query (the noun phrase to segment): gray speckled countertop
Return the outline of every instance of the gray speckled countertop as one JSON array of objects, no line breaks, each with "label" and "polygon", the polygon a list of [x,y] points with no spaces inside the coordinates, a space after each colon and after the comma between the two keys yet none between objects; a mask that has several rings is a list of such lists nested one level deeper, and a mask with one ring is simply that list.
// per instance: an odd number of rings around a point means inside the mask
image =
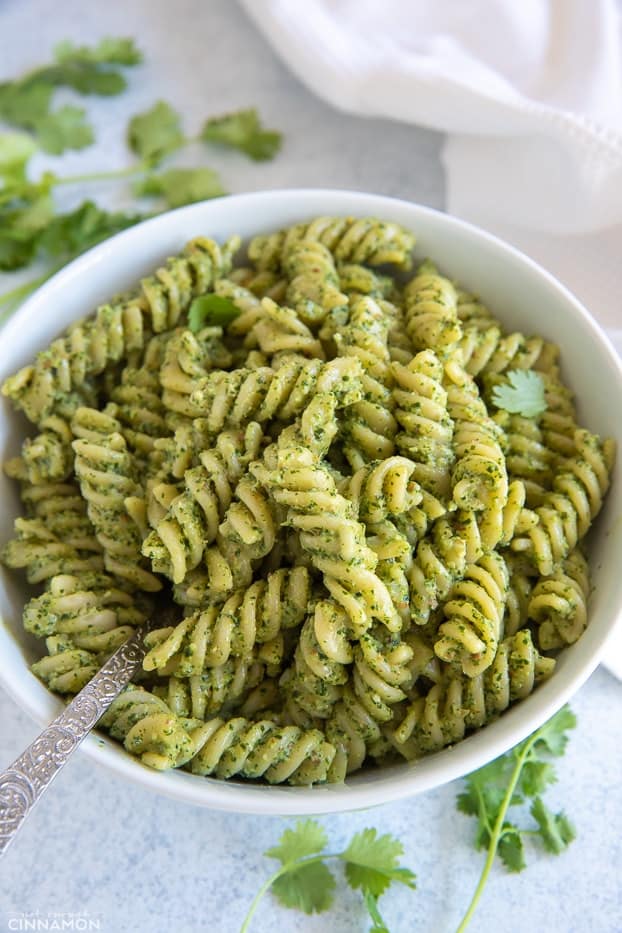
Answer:
[{"label": "gray speckled countertop", "polygon": [[[126,118],[162,96],[182,108],[191,132],[204,116],[255,104],[269,123],[286,132],[284,152],[274,162],[258,166],[236,155],[209,157],[231,191],[298,186],[344,187],[399,196],[442,208],[443,180],[439,154],[441,138],[432,133],[386,121],[357,119],[335,112],[311,96],[288,74],[234,3],[224,0],[4,0],[0,5],[0,80],[43,62],[52,44],[65,37],[85,42],[107,34],[137,36],[146,54],[146,64],[130,77],[130,89],[122,98],[87,101],[99,131],[97,147],[63,157],[63,171],[76,172],[123,165],[127,157],[121,138]],[[252,897],[273,865],[261,853],[275,842],[287,822],[278,818],[245,817],[198,810],[148,794],[102,770],[78,755],[58,780],[5,859],[0,870],[0,930],[26,929],[24,915],[36,915],[51,928],[55,918],[80,930],[81,911],[101,930],[146,933],[236,933]],[[559,859],[529,851],[529,869],[518,877],[495,869],[471,929],[480,933],[508,933],[541,928],[553,933],[619,933],[622,929],[622,764],[620,752],[622,686],[601,668],[572,701],[580,721],[560,771],[560,782],[549,793],[551,804],[572,814],[579,838]],[[419,797],[370,811],[323,818],[334,850],[355,831],[369,825],[398,834],[406,849],[404,861],[418,873],[418,891],[399,890],[385,899],[382,909],[393,933],[451,933],[466,907],[482,864],[471,848],[473,822],[455,812],[456,784]],[[369,929],[359,898],[344,888],[331,914],[313,918],[282,910],[267,898],[256,916],[252,930],[265,933],[279,926],[285,931],[355,933]],[[9,763],[37,733],[37,728],[3,692],[0,696],[0,768]],[[126,203],[116,186],[102,185],[88,192],[111,205]],[[65,191],[67,208],[84,197],[85,191]],[[187,164],[197,163],[199,154],[187,153]]]}]

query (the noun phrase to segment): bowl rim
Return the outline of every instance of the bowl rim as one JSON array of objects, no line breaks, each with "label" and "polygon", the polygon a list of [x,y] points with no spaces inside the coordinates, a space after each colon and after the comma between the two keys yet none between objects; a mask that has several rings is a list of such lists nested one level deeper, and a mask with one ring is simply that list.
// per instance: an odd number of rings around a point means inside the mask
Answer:
[{"label": "bowl rim", "polygon": [[[185,772],[157,772],[148,768],[105,735],[92,732],[81,745],[90,758],[122,777],[165,796],[182,801],[219,810],[249,814],[294,815],[340,812],[384,804],[433,789],[464,775],[510,749],[551,717],[590,676],[602,657],[617,617],[612,611],[611,626],[563,688],[554,678],[540,685],[533,695],[505,712],[502,717],[457,744],[411,764],[401,763],[384,769],[386,776],[375,782],[357,784],[355,775],[342,785],[317,785],[311,788],[255,785],[193,776]],[[398,198],[346,190],[322,188],[286,188],[243,193],[181,207],[149,219],[119,233],[72,261],[36,290],[1,328],[4,346],[10,342],[11,334],[19,329],[21,320],[56,297],[92,268],[108,262],[117,252],[156,228],[168,225],[172,218],[188,218],[188,230],[210,224],[201,215],[224,202],[233,209],[252,211],[254,206],[280,202],[276,208],[274,230],[280,227],[278,215],[286,206],[300,208],[300,217],[327,212],[342,215],[391,217],[391,213],[408,212],[415,233],[417,218],[423,217],[431,223],[459,230],[472,240],[474,249],[483,241],[557,293],[580,316],[616,373],[618,388],[622,396],[622,363],[606,334],[570,290],[523,252],[481,228],[441,211]],[[0,664],[0,684],[23,710],[42,727],[65,705],[42,685],[25,664],[19,669]],[[15,638],[0,617],[0,647],[6,638],[19,648]],[[336,202],[335,208],[315,206],[321,201]],[[502,722],[506,728],[494,728]]]}]

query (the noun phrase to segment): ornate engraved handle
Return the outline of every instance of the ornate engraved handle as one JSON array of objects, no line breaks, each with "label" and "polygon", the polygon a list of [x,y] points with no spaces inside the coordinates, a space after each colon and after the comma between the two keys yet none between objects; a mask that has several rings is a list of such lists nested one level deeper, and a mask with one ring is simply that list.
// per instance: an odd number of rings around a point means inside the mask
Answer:
[{"label": "ornate engraved handle", "polygon": [[129,682],[142,661],[146,651],[143,640],[149,626],[142,626],[112,655],[100,670],[76,696],[63,711],[0,776],[0,856],[4,853],[34,806],[72,754],[120,692]]}]

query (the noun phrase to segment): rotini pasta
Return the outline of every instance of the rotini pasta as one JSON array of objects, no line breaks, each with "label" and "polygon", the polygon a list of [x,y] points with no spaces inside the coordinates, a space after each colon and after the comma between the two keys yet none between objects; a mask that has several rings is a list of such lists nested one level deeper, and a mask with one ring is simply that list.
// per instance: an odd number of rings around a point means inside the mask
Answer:
[{"label": "rotini pasta", "polygon": [[551,492],[545,495],[543,502],[534,512],[534,520],[525,537],[515,537],[512,543],[513,549],[529,554],[541,576],[550,576],[586,534],[592,522],[599,512],[609,484],[609,476],[613,461],[614,452],[613,441],[601,442],[598,437],[583,429],[576,429],[574,436],[574,443],[577,453],[576,457],[562,461],[554,477]]},{"label": "rotini pasta", "polygon": [[561,568],[550,576],[541,578],[533,588],[527,609],[527,616],[537,624],[537,639],[541,650],[555,649],[574,642],[581,636],[587,624],[587,600],[589,592],[589,576],[587,563],[579,550],[575,549],[563,562]]},{"label": "rotini pasta", "polygon": [[74,417],[73,428],[75,433],[83,432],[94,436],[92,440],[80,435],[73,443],[76,458],[75,467],[82,494],[87,503],[88,515],[104,553],[104,562],[107,570],[147,591],[158,591],[162,583],[142,565],[138,529],[127,513],[124,500],[137,492],[139,488],[134,477],[135,470],[124,439],[117,429],[119,425],[113,417],[92,409],[79,408]]},{"label": "rotini pasta", "polygon": [[359,263],[342,262],[337,265],[340,291],[348,296],[357,294],[366,295],[378,299],[390,298],[397,288],[391,276],[380,274],[369,268]]},{"label": "rotini pasta", "polygon": [[162,403],[165,409],[190,418],[195,417],[200,414],[191,398],[193,392],[210,370],[229,367],[231,360],[231,355],[221,342],[222,330],[218,327],[210,327],[201,331],[196,335],[188,329],[177,329],[166,343],[159,375],[159,381],[162,387]]},{"label": "rotini pasta", "polygon": [[432,685],[425,694],[416,697],[404,712],[398,726],[388,733],[395,749],[406,758],[411,760],[459,741],[467,729],[480,728],[508,708],[510,704],[528,696],[539,682],[552,675],[555,663],[554,659],[542,657],[533,644],[529,630],[523,629],[501,642],[492,663],[485,672],[472,677],[460,676],[447,667],[440,680]]},{"label": "rotini pasta", "polygon": [[283,259],[295,244],[302,242],[317,242],[328,248],[337,261],[363,263],[372,267],[390,264],[407,270],[412,265],[412,250],[416,239],[411,233],[396,224],[379,221],[373,218],[361,219],[352,218],[320,217],[308,223],[299,224],[277,233],[255,237],[249,244],[248,255],[260,270],[278,270],[281,266]]},{"label": "rotini pasta", "polygon": [[32,670],[50,689],[62,695],[69,694],[74,694],[80,691],[97,672],[103,662],[104,658],[88,650],[78,648],[69,636],[59,635],[54,635],[46,638],[46,647],[48,654],[33,664]]},{"label": "rotini pasta", "polygon": [[351,299],[348,323],[335,336],[335,342],[340,356],[359,360],[363,374],[361,378],[362,399],[350,407],[343,427],[344,439],[344,453],[353,469],[358,469],[370,460],[390,458],[394,451],[393,439],[397,426],[391,411],[391,393],[387,385],[390,358],[387,344],[389,322],[378,303],[368,296],[358,296]]},{"label": "rotini pasta", "polygon": [[313,334],[305,322],[300,319],[295,311],[289,308],[281,307],[269,298],[264,298],[261,303],[260,314],[253,328],[253,332],[261,350],[265,354],[273,357],[274,363],[282,355],[296,354],[313,358],[324,359],[324,352],[321,343]]},{"label": "rotini pasta", "polygon": [[[2,392],[36,424],[57,410],[60,404],[66,401],[74,390],[81,390],[91,377],[102,373],[110,364],[122,361],[130,351],[143,348],[149,334],[162,332],[176,326],[194,296],[205,292],[216,279],[229,271],[233,254],[239,244],[239,238],[233,238],[223,247],[206,238],[197,238],[188,243],[183,253],[143,281],[137,292],[113,305],[99,307],[94,320],[74,326],[65,338],[60,338],[38,356],[34,366],[25,367],[3,384]],[[78,397],[71,409],[88,403],[88,399],[82,399]]]},{"label": "rotini pasta", "polygon": [[349,619],[343,608],[335,600],[320,600],[304,621],[294,655],[294,662],[281,679],[286,694],[295,705],[314,719],[326,719],[341,696],[340,685],[346,683],[349,675],[348,666],[353,660]]},{"label": "rotini pasta", "polygon": [[154,530],[143,540],[142,551],[144,555],[158,561],[159,566],[170,567],[168,574],[177,583],[181,583],[188,572],[198,566],[206,549],[217,537],[219,525],[232,501],[235,489],[249,463],[258,456],[263,435],[260,426],[252,421],[244,431],[227,431],[220,434],[215,446],[204,451],[199,456],[200,465],[186,470],[184,476],[184,491],[174,497],[164,515],[155,525]]},{"label": "rotini pasta", "polygon": [[64,418],[57,415],[43,419],[41,423],[41,433],[34,438],[27,438],[23,444],[20,456],[6,461],[4,466],[6,474],[18,480],[34,485],[38,485],[51,482],[63,482],[73,473],[73,452],[71,446],[73,436],[70,426]]},{"label": "rotini pasta", "polygon": [[282,258],[282,266],[288,280],[286,299],[296,311],[301,321],[309,325],[321,324],[327,315],[347,306],[347,296],[340,291],[337,272],[332,254],[323,244],[317,241],[303,239],[286,250]]},{"label": "rotini pasta", "polygon": [[481,513],[478,522],[484,547],[493,548],[498,544],[503,534],[503,512],[508,496],[508,481],[506,464],[502,446],[502,431],[490,416],[473,380],[459,363],[453,358],[445,368],[447,383],[447,402],[449,415],[454,424],[453,444],[455,457],[451,478],[453,503],[459,509]]},{"label": "rotini pasta", "polygon": [[456,291],[451,282],[439,274],[432,262],[426,261],[419,268],[415,277],[405,286],[404,293],[407,331],[416,350],[431,349],[442,355],[448,353],[456,346],[462,334],[457,311],[458,300]]},{"label": "rotini pasta", "polygon": [[312,397],[316,394],[330,393],[337,381],[344,384],[347,375],[351,385],[360,386],[361,370],[357,360],[337,360],[326,363],[314,359],[307,360],[295,356],[282,360],[276,369],[268,368],[254,370],[241,368],[232,372],[218,372],[206,378],[203,384],[193,393],[192,400],[201,411],[201,419],[206,431],[215,436],[227,426],[239,427],[252,419],[262,424],[275,418],[286,423],[301,414]]},{"label": "rotini pasta", "polygon": [[486,670],[493,661],[502,632],[502,625],[508,586],[508,573],[504,558],[493,552],[482,557],[478,563],[467,566],[461,581],[454,585],[443,608],[444,620],[439,627],[437,640],[434,646],[435,654],[447,662],[457,662],[468,676],[474,677]]},{"label": "rotini pasta", "polygon": [[[340,780],[367,764],[416,759],[459,741],[526,697],[554,671],[557,653],[580,638],[589,620],[589,571],[580,543],[604,504],[615,446],[580,427],[571,393],[562,380],[557,347],[542,337],[506,332],[487,307],[425,259],[412,275],[414,236],[398,225],[370,218],[320,217],[251,239],[243,266],[234,267],[237,236],[222,245],[199,236],[137,287],[76,324],[3,385],[2,391],[37,427],[4,469],[19,483],[24,512],[0,558],[39,588],[24,608],[23,625],[45,648],[32,670],[52,690],[67,697],[79,691],[131,632],[157,611],[158,627],[149,630],[143,667],[111,705],[100,726],[145,764],[156,769],[182,768],[194,775],[303,785]],[[522,369],[539,382],[545,410],[534,416],[502,407]],[[200,298],[201,322],[190,304]]]},{"label": "rotini pasta", "polygon": [[447,392],[442,384],[443,376],[443,365],[431,349],[417,353],[407,365],[393,362],[392,368],[395,384],[393,391],[395,406],[395,416],[402,430],[396,437],[397,446],[402,453],[416,464],[414,477],[426,491],[446,500],[450,491],[451,467],[454,460],[453,439],[453,422],[447,411]]},{"label": "rotini pasta", "polygon": [[500,327],[493,322],[487,327],[481,327],[481,321],[474,325],[470,324],[464,328],[458,345],[464,367],[469,374],[474,377],[497,375],[512,369],[532,369],[547,372],[555,368],[557,355],[556,349],[553,345],[538,337],[525,338],[520,332],[503,335]]},{"label": "rotini pasta", "polygon": [[533,643],[530,631],[526,629],[521,629],[513,635],[502,640],[492,665],[483,675],[464,681],[464,705],[466,712],[465,723],[470,728],[478,728],[507,709],[511,703],[526,698],[538,683],[550,677],[554,670],[555,664],[554,658],[542,656]]},{"label": "rotini pasta", "polygon": [[24,611],[24,625],[26,630],[39,637],[51,635],[68,635],[77,649],[84,649],[100,654],[113,652],[128,638],[134,628],[146,619],[145,613],[137,607],[131,594],[119,588],[117,582],[107,574],[92,573],[78,577],[67,574],[57,575],[50,579],[46,592],[28,602]]},{"label": "rotini pasta", "polygon": [[310,594],[309,577],[306,567],[295,567],[290,569],[282,568],[268,575],[265,580],[258,580],[245,590],[234,593],[222,607],[212,606],[189,615],[173,628],[156,629],[147,635],[147,644],[153,646],[145,658],[144,666],[146,670],[160,670],[173,664],[176,677],[189,677],[200,674],[207,667],[217,667],[225,663],[230,656],[245,657],[250,656],[256,644],[265,644],[276,638],[282,630],[292,628],[301,624],[307,611]]},{"label": "rotini pasta", "polygon": [[[246,658],[231,658],[224,664],[188,678],[179,678],[176,673],[165,670],[166,682],[153,687],[152,692],[167,703],[169,709],[177,715],[203,721],[216,714],[226,705],[229,710],[243,703],[247,694],[265,681],[267,666],[260,660],[258,652]],[[268,652],[266,645],[260,653],[269,653],[272,661],[276,652]]]}]

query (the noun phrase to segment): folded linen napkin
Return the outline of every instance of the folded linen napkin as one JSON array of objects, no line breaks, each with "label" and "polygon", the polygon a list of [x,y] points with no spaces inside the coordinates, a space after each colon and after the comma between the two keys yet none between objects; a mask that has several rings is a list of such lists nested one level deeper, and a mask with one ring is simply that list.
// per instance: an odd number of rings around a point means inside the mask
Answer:
[{"label": "folded linen napkin", "polygon": [[[622,355],[622,263],[622,26],[617,0],[469,0],[318,0],[241,0],[247,11],[285,62],[309,88],[338,108],[362,115],[388,117],[430,127],[448,133],[443,155],[447,179],[447,209],[451,213],[487,228],[532,256],[574,291],[611,335]],[[622,680],[622,624],[609,643],[607,666]]]}]

